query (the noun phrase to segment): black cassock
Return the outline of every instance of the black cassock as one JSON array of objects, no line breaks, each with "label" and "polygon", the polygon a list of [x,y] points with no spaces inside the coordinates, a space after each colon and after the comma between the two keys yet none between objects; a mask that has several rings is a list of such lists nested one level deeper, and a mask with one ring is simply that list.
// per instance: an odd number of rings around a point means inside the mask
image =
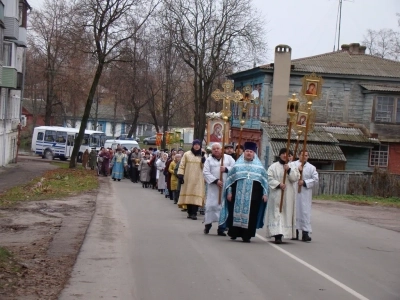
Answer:
[{"label": "black cassock", "polygon": [[229,228],[228,235],[233,238],[240,237],[244,240],[250,240],[250,238],[255,236],[256,232],[259,213],[260,208],[264,203],[262,198],[263,196],[263,188],[260,182],[256,181],[253,181],[250,209],[248,228],[244,228],[238,227],[233,226],[233,217],[235,201],[237,181],[232,186],[232,201],[227,201],[228,205],[228,210],[229,214],[225,225]]}]

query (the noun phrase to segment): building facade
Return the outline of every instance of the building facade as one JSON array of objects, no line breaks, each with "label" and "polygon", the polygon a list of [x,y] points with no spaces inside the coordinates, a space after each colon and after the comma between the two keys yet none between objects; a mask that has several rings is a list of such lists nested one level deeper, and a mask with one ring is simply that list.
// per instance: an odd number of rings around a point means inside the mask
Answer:
[{"label": "building facade", "polygon": [[[342,154],[346,156],[346,161],[331,165],[333,170],[370,170],[376,167],[386,169],[393,174],[400,174],[400,73],[400,62],[385,59],[365,54],[365,47],[355,44],[343,45],[341,51],[327,53],[315,56],[292,60],[290,47],[286,45],[278,45],[275,49],[275,62],[269,64],[234,74],[229,77],[235,80],[235,87],[239,89],[246,85],[261,85],[261,96],[262,110],[260,114],[260,120],[269,125],[286,125],[287,119],[286,106],[288,97],[294,93],[299,95],[302,87],[302,78],[306,75],[315,73],[323,78],[322,99],[314,102],[313,107],[316,111],[316,123],[327,126],[331,131],[325,133],[336,137]],[[268,142],[268,134],[264,127],[262,135],[263,144],[261,148],[261,158],[265,159],[266,154],[271,148]],[[352,128],[359,129],[352,140]],[[347,139],[339,140],[340,135]],[[310,153],[310,161],[314,155]],[[362,137],[356,138],[360,133]]]},{"label": "building facade", "polygon": [[21,102],[23,87],[23,83],[25,56],[25,50],[27,43],[26,35],[27,31],[27,14],[30,7],[27,1],[23,0],[11,0],[9,1],[0,1],[0,40],[1,44],[0,49],[1,66],[0,79],[0,166],[4,166],[14,161],[17,153],[18,131],[21,115]]}]

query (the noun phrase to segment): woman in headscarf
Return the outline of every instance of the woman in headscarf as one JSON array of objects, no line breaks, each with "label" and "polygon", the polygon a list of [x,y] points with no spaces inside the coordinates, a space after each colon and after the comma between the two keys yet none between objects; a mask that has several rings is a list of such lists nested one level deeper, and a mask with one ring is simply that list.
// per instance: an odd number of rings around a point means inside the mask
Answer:
[{"label": "woman in headscarf", "polygon": [[147,188],[149,184],[150,180],[150,170],[151,172],[150,163],[150,155],[149,151],[145,151],[144,155],[141,159],[138,169],[140,173],[140,181],[142,182],[142,186],[143,188]]},{"label": "woman in headscarf", "polygon": [[166,162],[168,158],[168,154],[166,153],[161,153],[161,154],[160,158],[156,161],[157,173],[157,184],[158,190],[162,195],[164,191],[164,190],[166,186],[166,182],[164,172],[166,166]]}]

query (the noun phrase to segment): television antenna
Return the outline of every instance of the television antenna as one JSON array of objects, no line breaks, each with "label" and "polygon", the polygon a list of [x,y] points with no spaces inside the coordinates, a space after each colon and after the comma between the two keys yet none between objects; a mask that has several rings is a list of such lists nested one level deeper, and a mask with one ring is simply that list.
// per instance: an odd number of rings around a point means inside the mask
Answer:
[{"label": "television antenna", "polygon": [[[339,1],[337,17],[336,25],[335,38],[333,51],[336,51],[335,46],[336,40],[336,36],[337,38],[337,49],[339,52],[340,48],[340,42],[341,26],[342,8],[343,0],[340,0]],[[345,1],[350,2],[354,2],[354,0],[344,0]]]}]

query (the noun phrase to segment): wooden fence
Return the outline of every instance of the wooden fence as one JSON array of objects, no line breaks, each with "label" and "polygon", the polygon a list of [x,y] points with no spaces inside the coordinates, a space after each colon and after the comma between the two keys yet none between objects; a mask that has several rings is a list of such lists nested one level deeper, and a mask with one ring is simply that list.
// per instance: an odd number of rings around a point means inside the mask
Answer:
[{"label": "wooden fence", "polygon": [[375,196],[388,197],[400,197],[400,176],[391,174],[377,170],[373,172],[354,172],[332,171],[318,171],[319,175],[319,183],[313,187],[313,195],[317,195],[324,194],[326,195],[341,194]]}]

